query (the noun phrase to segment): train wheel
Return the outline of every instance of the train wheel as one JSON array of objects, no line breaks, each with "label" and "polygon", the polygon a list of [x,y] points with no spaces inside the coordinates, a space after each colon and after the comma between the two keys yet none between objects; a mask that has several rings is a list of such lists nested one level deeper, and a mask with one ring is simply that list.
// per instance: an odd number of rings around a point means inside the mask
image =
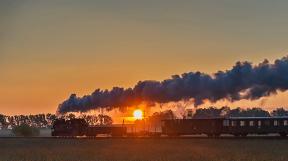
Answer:
[{"label": "train wheel", "polygon": [[54,130],[51,134],[51,136],[58,136],[58,135]]},{"label": "train wheel", "polygon": [[219,133],[212,135],[217,138],[220,137],[221,134],[217,134]]},{"label": "train wheel", "polygon": [[213,136],[213,134],[209,133],[210,134],[205,134],[210,138],[214,137]]},{"label": "train wheel", "polygon": [[243,133],[245,134],[241,134],[241,137],[245,137],[249,134]]},{"label": "train wheel", "polygon": [[281,137],[286,137],[287,135],[287,133],[283,132],[281,132],[279,133]]},{"label": "train wheel", "polygon": [[232,134],[236,137],[239,137],[241,135],[237,133],[238,134]]},{"label": "train wheel", "polygon": [[168,136],[171,137],[179,137],[179,134],[175,133],[169,133]]}]

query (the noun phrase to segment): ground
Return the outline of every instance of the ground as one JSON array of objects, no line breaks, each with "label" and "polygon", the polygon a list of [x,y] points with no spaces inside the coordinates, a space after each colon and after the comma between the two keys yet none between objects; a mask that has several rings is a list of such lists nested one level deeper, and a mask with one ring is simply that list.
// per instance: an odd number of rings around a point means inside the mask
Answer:
[{"label": "ground", "polygon": [[193,138],[136,138],[115,139],[115,138],[81,139],[64,139],[42,138],[0,138],[0,160],[7,161],[177,161],[181,160],[198,161],[287,161],[288,155],[288,140],[282,139],[233,139],[229,138],[223,139]]},{"label": "ground", "polygon": [[[0,137],[14,137],[14,134],[13,134],[11,129],[1,129],[0,132]],[[50,137],[51,135],[51,129],[49,128],[41,128],[40,131],[40,136],[43,137]]]}]

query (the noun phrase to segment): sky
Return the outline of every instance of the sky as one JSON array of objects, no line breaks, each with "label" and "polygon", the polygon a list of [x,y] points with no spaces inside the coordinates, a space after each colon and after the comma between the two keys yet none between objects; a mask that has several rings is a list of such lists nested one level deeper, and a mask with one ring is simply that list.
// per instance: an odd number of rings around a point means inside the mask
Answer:
[{"label": "sky", "polygon": [[[200,0],[147,0],[143,1],[137,0],[77,0],[0,0],[0,113],[7,114],[29,114],[55,112],[59,104],[73,93],[81,96],[92,93],[96,88],[109,89],[115,86],[132,87],[140,80],[160,80],[167,79],[172,75],[192,71],[199,71],[211,74],[220,70],[230,69],[238,61],[248,61],[257,64],[266,59],[272,61],[287,55],[288,37],[288,1],[284,0]],[[263,105],[267,110],[279,106],[288,106],[287,94],[286,92],[256,101],[241,101],[233,103],[222,101],[216,104],[218,106],[225,105],[249,107]]]}]

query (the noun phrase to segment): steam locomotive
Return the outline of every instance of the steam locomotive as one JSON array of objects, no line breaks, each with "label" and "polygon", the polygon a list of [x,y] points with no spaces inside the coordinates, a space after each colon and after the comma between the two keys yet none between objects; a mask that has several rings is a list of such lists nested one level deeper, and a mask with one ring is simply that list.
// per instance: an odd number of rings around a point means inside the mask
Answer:
[{"label": "steam locomotive", "polygon": [[73,119],[69,120],[59,119],[60,120],[55,120],[52,127],[52,136],[96,136],[100,134],[108,134],[112,136],[123,136],[125,135],[127,131],[126,127],[122,126],[114,126],[116,125],[110,126],[91,126],[83,119]]},{"label": "steam locomotive", "polygon": [[[161,124],[161,128],[162,132],[158,136],[162,135],[165,136],[176,136],[189,135],[204,134],[210,137],[218,137],[223,134],[227,134],[237,136],[241,136],[243,137],[249,134],[261,135],[268,134],[277,134],[284,137],[288,134],[288,117],[236,117],[232,118],[212,118],[190,119],[172,119],[162,120]],[[73,119],[71,120],[56,120],[53,125],[52,130],[52,136],[96,136],[99,134],[107,134],[113,136],[127,136],[131,134],[127,133],[127,128],[125,125],[117,126],[113,125],[109,126],[91,126],[83,119]],[[149,135],[149,131],[141,134]]]}]

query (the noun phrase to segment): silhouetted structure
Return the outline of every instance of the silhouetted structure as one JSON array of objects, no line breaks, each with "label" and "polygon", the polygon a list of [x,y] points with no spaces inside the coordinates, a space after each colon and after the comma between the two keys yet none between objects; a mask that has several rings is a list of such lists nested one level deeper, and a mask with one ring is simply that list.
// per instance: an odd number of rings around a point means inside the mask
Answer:
[{"label": "silhouetted structure", "polygon": [[72,119],[68,120],[60,119],[59,120],[55,120],[55,121],[52,128],[52,136],[96,136],[99,134],[108,134],[112,136],[121,136],[125,135],[127,131],[126,127],[121,126],[107,125],[103,125],[91,126],[83,119]]}]

